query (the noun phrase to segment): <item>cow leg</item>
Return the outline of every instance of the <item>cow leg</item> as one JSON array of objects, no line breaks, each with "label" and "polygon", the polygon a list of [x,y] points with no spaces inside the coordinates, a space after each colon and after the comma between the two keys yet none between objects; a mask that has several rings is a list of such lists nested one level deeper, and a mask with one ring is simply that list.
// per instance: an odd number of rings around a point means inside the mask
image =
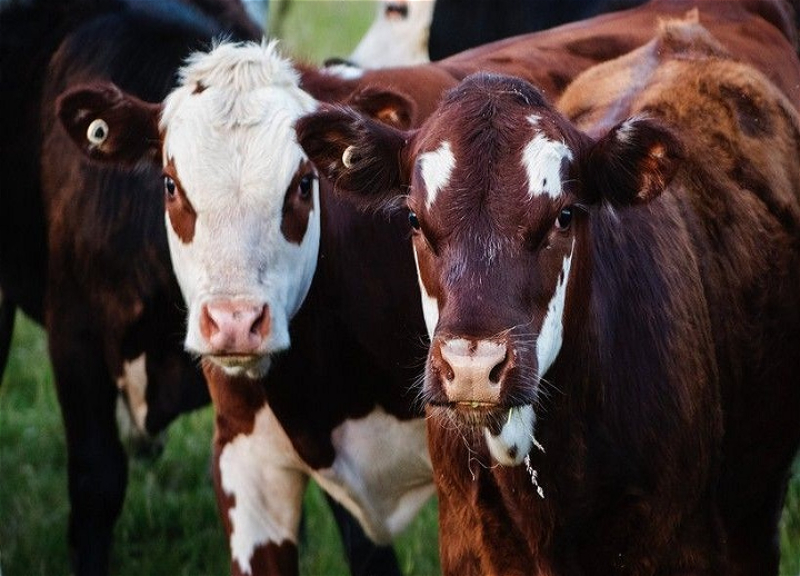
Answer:
[{"label": "cow leg", "polygon": [[0,381],[1,383],[7,361],[13,332],[16,308],[15,304],[5,297],[2,288],[0,288]]},{"label": "cow leg", "polygon": [[342,506],[326,493],[326,497],[330,506],[339,529],[348,563],[352,576],[365,576],[377,574],[384,576],[400,576],[401,574],[393,547],[389,545],[377,545],[367,536],[358,521]]},{"label": "cow leg", "polygon": [[117,433],[115,414],[117,391],[103,360],[99,343],[83,341],[73,330],[67,330],[68,324],[52,318],[48,323],[50,338],[50,351],[66,434],[68,458],[68,484],[70,504],[69,542],[75,576],[107,575],[114,524],[121,510],[127,482],[127,459]]}]

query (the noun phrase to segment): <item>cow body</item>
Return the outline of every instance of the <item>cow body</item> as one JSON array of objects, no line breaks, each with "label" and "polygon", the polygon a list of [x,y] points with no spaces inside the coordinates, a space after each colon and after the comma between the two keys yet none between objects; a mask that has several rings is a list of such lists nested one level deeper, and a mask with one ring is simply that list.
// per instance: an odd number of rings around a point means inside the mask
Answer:
[{"label": "cow body", "polygon": [[[158,108],[134,100],[108,86],[76,87],[61,99],[61,120],[87,155],[107,161],[164,158],[167,230],[177,275],[189,309],[186,348],[201,356],[216,410],[214,470],[220,508],[229,535],[233,573],[295,572],[298,501],[309,475],[342,501],[378,541],[396,534],[433,488],[414,384],[424,356],[424,330],[409,227],[403,214],[389,218],[362,213],[329,193],[330,180],[317,178],[290,130],[298,117],[320,107],[319,101],[349,103],[362,112],[395,126],[419,125],[435,108],[443,91],[477,69],[523,73],[558,94],[566,76],[646,42],[656,28],[658,13],[682,13],[684,6],[663,3],[602,20],[497,45],[440,63],[381,71],[298,68],[279,57],[271,46],[222,46],[208,54],[197,54],[182,74],[182,84],[165,102],[160,132],[156,128]],[[779,28],[733,3],[709,17],[711,26],[732,42],[741,40],[734,32],[745,20],[774,42],[773,55],[789,44]],[[336,157],[317,164],[324,177],[337,162],[352,163],[364,159],[356,150],[348,158],[338,143],[328,148]],[[86,133],[93,120],[105,119],[110,132],[99,142],[87,141]],[[796,89],[797,71],[785,64],[781,76],[787,91]],[[382,465],[362,455],[400,451],[397,460]],[[135,142],[120,139],[134,125],[143,132]],[[385,188],[381,179],[369,183],[377,192]],[[746,45],[738,44],[742,57],[749,57]],[[773,44],[765,41],[763,58]]]},{"label": "cow body", "polygon": [[[650,44],[576,79],[560,102],[573,125],[524,80],[477,74],[452,91],[419,131],[392,131],[339,109],[320,112],[299,121],[298,138],[315,163],[326,168],[340,189],[375,204],[407,191],[417,265],[432,338],[423,391],[429,407],[429,442],[439,498],[441,557],[445,574],[777,574],[777,522],[800,433],[795,417],[800,409],[800,308],[795,295],[800,287],[800,173],[796,161],[800,144],[797,105],[753,67],[740,63],[697,23],[697,15],[667,26]],[[782,57],[797,69],[797,58],[789,47]],[[373,181],[384,182],[384,193],[374,191]],[[376,168],[373,158],[393,159]]]}]

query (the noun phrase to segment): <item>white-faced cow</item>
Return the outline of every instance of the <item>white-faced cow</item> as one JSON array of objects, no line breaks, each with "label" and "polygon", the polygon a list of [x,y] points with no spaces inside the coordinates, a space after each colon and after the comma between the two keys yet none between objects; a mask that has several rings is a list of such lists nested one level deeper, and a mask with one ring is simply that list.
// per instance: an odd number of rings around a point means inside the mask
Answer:
[{"label": "white-faced cow", "polygon": [[[647,42],[655,29],[659,13],[683,10],[684,4],[657,3],[643,9],[489,47],[441,63],[387,71],[366,71],[346,80],[328,70],[298,69],[266,45],[220,46],[208,54],[197,54],[183,71],[181,85],[160,105],[146,104],[107,84],[75,87],[60,99],[60,117],[72,137],[90,157],[113,162],[147,159],[163,164],[167,230],[176,272],[189,309],[186,347],[202,357],[216,411],[214,472],[220,507],[229,537],[233,573],[295,572],[299,502],[309,476],[352,511],[375,540],[386,541],[403,527],[432,490],[424,427],[412,387],[424,357],[424,328],[407,218],[363,214],[329,193],[294,137],[294,121],[319,107],[319,100],[349,102],[391,125],[417,124],[434,110],[442,91],[477,68],[521,72],[557,93],[561,81],[596,62]],[[738,42],[737,52],[766,66],[787,42],[781,29],[737,3],[723,3],[709,20],[727,41]],[[796,90],[797,72],[787,65],[777,75],[789,90]],[[762,33],[758,43],[740,35],[742,21]],[[411,92],[413,101],[386,91],[392,88]],[[369,184],[379,191],[389,184],[376,179]],[[109,126],[97,136],[90,127]],[[358,153],[344,162],[361,162]]]},{"label": "white-faced cow", "polygon": [[[504,76],[475,74],[451,92],[419,131],[395,130],[341,108],[318,112],[298,122],[298,138],[312,160],[345,193],[371,205],[405,199],[414,231],[413,242],[432,340],[425,373],[424,396],[428,403],[430,448],[440,502],[440,545],[444,574],[764,575],[777,574],[777,526],[787,480],[800,436],[800,120],[794,103],[757,70],[736,60],[697,22],[697,15],[665,26],[659,36],[639,50],[580,75],[561,100],[566,118],[526,81]],[[781,58],[798,69],[796,53],[787,45]]]},{"label": "white-faced cow", "polygon": [[[134,424],[141,432],[153,435],[164,429],[177,415],[209,402],[209,395],[196,361],[183,351],[184,305],[171,268],[163,219],[163,178],[159,167],[132,172],[92,164],[76,151],[54,119],[54,97],[72,82],[113,81],[139,97],[158,100],[173,86],[177,67],[190,52],[207,47],[217,35],[256,38],[261,35],[237,0],[206,0],[190,3],[42,0],[5,4],[0,12],[0,116],[6,136],[0,143],[0,376],[4,368],[16,307],[46,327],[67,438],[70,515],[69,541],[75,575],[106,573],[113,526],[125,494],[127,460],[114,422],[119,389],[130,401]],[[345,531],[358,541],[358,527],[340,515]],[[360,565],[373,553],[365,543],[362,557],[352,559]]]}]

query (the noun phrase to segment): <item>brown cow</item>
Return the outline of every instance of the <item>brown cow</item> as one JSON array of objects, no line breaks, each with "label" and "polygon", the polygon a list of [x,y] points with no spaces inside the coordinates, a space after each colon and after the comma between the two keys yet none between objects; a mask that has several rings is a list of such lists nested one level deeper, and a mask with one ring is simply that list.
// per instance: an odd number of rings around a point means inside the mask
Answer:
[{"label": "brown cow", "polygon": [[[334,70],[297,69],[268,46],[221,46],[207,54],[197,54],[182,73],[182,85],[167,98],[159,121],[160,105],[147,105],[107,85],[77,87],[61,99],[60,118],[87,155],[111,161],[163,160],[168,230],[173,263],[188,307],[187,348],[204,359],[217,414],[215,477],[232,553],[232,572],[258,572],[277,567],[286,572],[296,570],[296,545],[300,495],[309,475],[354,512],[374,538],[386,540],[399,530],[432,489],[423,427],[408,390],[419,365],[423,327],[407,221],[362,214],[325,191],[325,178],[317,191],[315,172],[295,140],[292,121],[319,106],[319,100],[351,100],[376,117],[398,125],[417,124],[434,109],[442,91],[477,68],[523,72],[557,90],[562,78],[644,42],[653,34],[659,13],[684,9],[686,4],[657,3],[642,9],[495,46],[437,64],[387,71],[340,70],[355,78],[344,79]],[[707,21],[745,58],[751,55],[762,64],[792,48],[779,28],[737,3],[713,4],[716,9]],[[797,71],[784,64],[780,76],[787,91],[796,89]],[[738,31],[743,22],[760,32],[759,51]],[[413,106],[384,90],[394,87],[413,92]],[[385,446],[398,447],[393,462],[369,454],[393,452]],[[89,129],[101,119],[110,129],[98,135]]]},{"label": "brown cow", "polygon": [[[775,575],[778,569],[777,526],[791,464],[800,442],[800,176],[800,118],[792,102],[755,68],[738,62],[697,22],[697,16],[667,26],[652,42],[618,60],[593,68],[571,85],[561,102],[572,123],[526,81],[505,76],[475,75],[450,92],[434,115],[417,131],[393,130],[339,108],[318,112],[299,121],[298,138],[312,160],[348,195],[387,202],[406,194],[420,281],[432,304],[428,317],[435,329],[426,366],[424,395],[429,405],[429,440],[440,503],[440,545],[444,574]],[[796,68],[800,67],[791,49],[781,57]]]}]

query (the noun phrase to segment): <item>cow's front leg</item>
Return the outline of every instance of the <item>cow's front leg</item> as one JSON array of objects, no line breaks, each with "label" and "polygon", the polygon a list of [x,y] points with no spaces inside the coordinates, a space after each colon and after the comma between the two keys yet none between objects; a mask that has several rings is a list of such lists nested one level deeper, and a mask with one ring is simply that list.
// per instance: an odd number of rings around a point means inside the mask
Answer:
[{"label": "cow's front leg", "polygon": [[118,437],[115,413],[117,390],[102,359],[102,346],[91,337],[81,338],[73,323],[63,321],[59,315],[52,314],[48,323],[50,337],[49,347],[66,434],[68,461],[68,480],[70,507],[69,541],[74,573],[79,576],[107,574],[114,525],[122,507],[127,481],[127,458]]},{"label": "cow's front leg", "polygon": [[303,496],[308,479],[286,434],[267,403],[261,401],[260,386],[255,383],[222,384],[214,378],[209,378],[209,386],[216,413],[213,458],[214,481],[220,514],[229,540],[232,575],[273,575],[290,576],[298,574],[298,552],[297,543]]}]

